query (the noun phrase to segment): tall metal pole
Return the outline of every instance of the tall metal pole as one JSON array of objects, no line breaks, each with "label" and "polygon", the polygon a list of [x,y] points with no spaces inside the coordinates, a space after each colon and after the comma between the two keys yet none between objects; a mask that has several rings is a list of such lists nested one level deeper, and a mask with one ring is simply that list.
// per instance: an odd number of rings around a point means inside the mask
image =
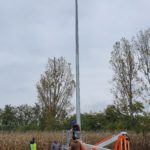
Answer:
[{"label": "tall metal pole", "polygon": [[79,41],[78,26],[78,0],[75,0],[75,33],[76,31],[75,37],[76,41],[75,39],[76,43],[76,117],[77,123],[80,127],[81,129],[81,125],[80,112],[80,83],[79,76],[80,78],[79,73]]}]

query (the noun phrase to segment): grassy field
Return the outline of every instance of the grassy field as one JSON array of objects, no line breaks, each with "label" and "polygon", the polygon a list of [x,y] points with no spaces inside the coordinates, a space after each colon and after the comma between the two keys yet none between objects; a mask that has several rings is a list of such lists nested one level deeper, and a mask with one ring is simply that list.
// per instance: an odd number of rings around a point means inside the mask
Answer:
[{"label": "grassy field", "polygon": [[[55,140],[56,140],[60,143],[65,143],[65,132],[63,135],[63,132],[35,132],[17,133],[7,133],[1,132],[0,135],[0,150],[29,150],[29,143],[33,136],[34,138],[35,136],[37,143],[37,150],[50,150],[51,143]],[[145,136],[138,134],[130,133],[129,135],[131,143],[131,150],[150,150],[150,134],[148,134]],[[110,135],[112,135],[111,133],[107,133],[89,132],[85,132],[82,134],[82,138],[85,143],[94,144],[104,138]]]}]

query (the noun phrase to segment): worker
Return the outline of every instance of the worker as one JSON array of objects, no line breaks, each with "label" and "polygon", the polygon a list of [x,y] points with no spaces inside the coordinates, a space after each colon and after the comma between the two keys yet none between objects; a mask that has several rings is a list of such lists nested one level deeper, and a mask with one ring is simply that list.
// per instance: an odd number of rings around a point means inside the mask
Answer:
[{"label": "worker", "polygon": [[36,145],[36,143],[35,138],[31,138],[33,139],[30,141],[30,150],[37,150]]},{"label": "worker", "polygon": [[77,125],[76,121],[72,121],[72,130],[71,128],[72,132],[73,135],[71,135],[77,139],[80,139],[80,128],[78,124]]},{"label": "worker", "polygon": [[73,135],[73,136],[70,142],[69,146],[69,150],[82,150],[82,146],[79,140]]},{"label": "worker", "polygon": [[51,146],[51,150],[60,150],[60,144],[56,141],[54,141]]},{"label": "worker", "polygon": [[74,121],[72,121],[72,130],[71,128],[72,132],[72,138],[69,145],[69,149],[72,150],[85,150],[84,146],[81,144],[80,135],[80,128],[78,124]]}]

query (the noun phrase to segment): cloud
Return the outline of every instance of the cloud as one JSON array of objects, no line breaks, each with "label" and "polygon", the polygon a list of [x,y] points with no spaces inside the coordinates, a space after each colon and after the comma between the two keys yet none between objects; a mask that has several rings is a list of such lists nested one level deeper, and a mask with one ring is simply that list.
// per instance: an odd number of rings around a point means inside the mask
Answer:
[{"label": "cloud", "polygon": [[[48,58],[64,56],[67,60],[67,61],[72,63],[73,72],[75,73],[75,29],[74,25],[75,21],[74,14],[74,1],[66,0],[42,0],[1,0],[0,3],[0,72],[1,76],[0,81],[0,96],[1,94],[0,106],[7,104],[17,105],[18,104],[25,103],[32,104],[37,101],[37,95],[35,86],[44,70]],[[138,32],[139,30],[148,28],[150,23],[148,16],[150,12],[150,2],[147,0],[140,1],[134,0],[119,1],[101,0],[79,0],[79,17],[80,61],[81,107],[83,111],[89,110],[95,107],[95,110],[103,109],[107,104],[112,103],[112,96],[110,92],[111,86],[109,82],[112,76],[112,72],[109,65],[110,54],[113,44],[122,37],[130,38]],[[75,96],[73,99],[75,105]]]}]

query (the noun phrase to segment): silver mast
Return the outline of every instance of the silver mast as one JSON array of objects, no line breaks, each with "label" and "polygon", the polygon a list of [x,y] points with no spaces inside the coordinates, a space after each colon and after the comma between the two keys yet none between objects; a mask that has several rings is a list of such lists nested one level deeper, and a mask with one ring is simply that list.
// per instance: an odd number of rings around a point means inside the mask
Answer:
[{"label": "silver mast", "polygon": [[80,112],[80,83],[79,76],[80,78],[79,74],[80,76],[79,71],[79,41],[78,26],[78,0],[75,0],[75,33],[76,31],[75,37],[76,41],[75,39],[76,43],[76,117],[77,123],[80,127],[81,129],[81,125]]}]

